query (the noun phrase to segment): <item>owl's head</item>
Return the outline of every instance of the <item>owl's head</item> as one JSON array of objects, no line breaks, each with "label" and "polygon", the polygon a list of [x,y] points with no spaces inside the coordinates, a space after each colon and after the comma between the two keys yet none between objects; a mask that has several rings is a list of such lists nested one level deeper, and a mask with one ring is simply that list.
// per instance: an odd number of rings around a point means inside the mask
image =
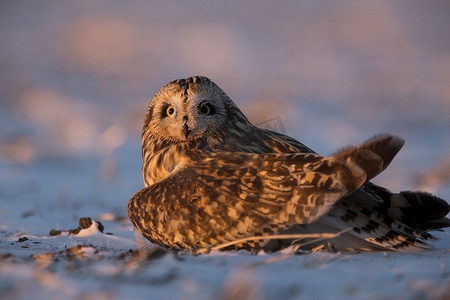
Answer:
[{"label": "owl's head", "polygon": [[242,113],[231,100],[217,85],[207,78],[197,76],[184,79],[176,80],[166,85],[157,92],[150,104],[143,127],[143,135],[150,133],[155,136],[167,140],[181,142],[190,141],[206,137],[219,135],[232,124],[236,121],[241,122],[248,123],[248,121]]}]

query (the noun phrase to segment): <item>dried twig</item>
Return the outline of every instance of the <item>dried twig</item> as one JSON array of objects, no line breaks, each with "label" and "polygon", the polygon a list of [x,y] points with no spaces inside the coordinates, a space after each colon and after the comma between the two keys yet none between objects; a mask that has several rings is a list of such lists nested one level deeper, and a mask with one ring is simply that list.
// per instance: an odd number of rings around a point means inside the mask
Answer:
[{"label": "dried twig", "polygon": [[295,249],[298,250],[299,248],[309,244],[328,239],[331,239],[337,237],[351,229],[350,227],[346,229],[336,233],[299,234],[283,234],[263,236],[257,236],[247,237],[209,247],[199,249],[194,253],[199,254],[206,253],[212,250],[218,250],[226,248],[233,245],[244,243],[250,241],[270,240],[279,239],[293,239],[297,241],[308,238],[312,238],[315,240],[308,241],[297,245]]},{"label": "dried twig", "polygon": [[[329,237],[319,237],[317,238],[303,243],[297,244],[296,244],[294,248],[293,253],[296,253],[300,248],[305,246],[311,244],[325,240],[331,238]],[[331,234],[334,236],[330,237],[333,238],[337,237],[353,228],[350,227],[334,234]]]}]

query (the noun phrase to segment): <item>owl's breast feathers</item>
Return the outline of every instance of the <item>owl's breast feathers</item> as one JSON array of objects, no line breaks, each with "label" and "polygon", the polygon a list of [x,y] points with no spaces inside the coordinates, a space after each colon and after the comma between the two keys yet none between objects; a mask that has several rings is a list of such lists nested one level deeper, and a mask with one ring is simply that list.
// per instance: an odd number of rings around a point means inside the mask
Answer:
[{"label": "owl's breast feathers", "polygon": [[252,126],[252,130],[247,130],[231,127],[224,131],[228,134],[218,134],[213,136],[203,137],[184,142],[176,142],[153,135],[149,132],[144,132],[142,142],[143,175],[146,186],[153,184],[165,178],[180,167],[179,163],[184,163],[189,153],[196,149],[213,152],[233,152],[256,153],[260,154],[267,153],[312,153],[314,152],[299,142],[294,143],[295,140],[283,135],[257,128]]}]

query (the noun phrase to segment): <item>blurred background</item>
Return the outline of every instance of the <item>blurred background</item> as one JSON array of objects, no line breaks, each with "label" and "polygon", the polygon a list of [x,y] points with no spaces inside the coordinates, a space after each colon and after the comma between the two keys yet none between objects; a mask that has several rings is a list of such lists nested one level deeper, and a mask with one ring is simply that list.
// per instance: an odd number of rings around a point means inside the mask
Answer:
[{"label": "blurred background", "polygon": [[450,3],[444,0],[372,1],[368,0],[352,1],[313,0],[301,1],[198,1],[146,1],[142,0],[122,1],[26,1],[2,0],[0,6],[0,195],[3,208],[0,217],[12,213],[6,208],[13,203],[20,206],[21,216],[36,215],[42,210],[71,210],[74,219],[93,206],[124,215],[127,201],[143,184],[141,176],[140,132],[148,103],[160,87],[175,79],[196,75],[208,76],[224,89],[254,124],[273,127],[301,141],[321,154],[327,155],[348,144],[357,144],[377,133],[387,132],[399,135],[406,139],[406,145],[388,170],[374,181],[391,189],[424,189],[450,200]]}]

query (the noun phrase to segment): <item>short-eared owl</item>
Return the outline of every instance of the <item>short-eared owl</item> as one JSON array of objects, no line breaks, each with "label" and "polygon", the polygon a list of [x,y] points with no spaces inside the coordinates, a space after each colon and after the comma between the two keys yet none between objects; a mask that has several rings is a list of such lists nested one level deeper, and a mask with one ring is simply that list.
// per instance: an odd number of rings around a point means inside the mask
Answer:
[{"label": "short-eared owl", "polygon": [[[128,203],[128,216],[139,232],[152,242],[164,247],[192,251],[247,237],[289,233],[331,233],[346,229],[350,230],[329,242],[329,246],[339,250],[415,250],[428,247],[426,241],[434,238],[426,231],[449,226],[450,222],[446,217],[450,206],[443,200],[427,193],[405,191],[396,194],[369,182],[372,178],[384,170],[405,143],[401,138],[386,134],[376,136],[356,147],[348,147],[328,157],[321,156],[293,138],[271,131],[258,128],[251,124],[230,98],[214,83],[205,77],[192,77],[171,82],[158,91],[149,105],[142,131],[143,176],[146,187],[136,193]],[[262,249],[273,251],[290,245],[292,240],[256,240],[235,245],[232,249]]]}]

